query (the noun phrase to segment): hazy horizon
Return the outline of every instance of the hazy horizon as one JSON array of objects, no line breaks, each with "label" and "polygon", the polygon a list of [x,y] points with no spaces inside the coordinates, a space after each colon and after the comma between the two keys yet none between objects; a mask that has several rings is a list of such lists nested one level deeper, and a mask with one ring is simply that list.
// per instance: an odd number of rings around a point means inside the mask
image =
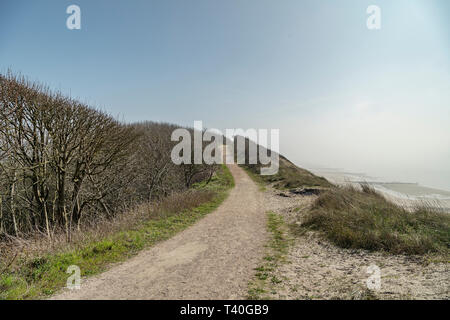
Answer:
[{"label": "hazy horizon", "polygon": [[[183,1],[77,1],[82,17],[81,30],[67,30],[66,25],[66,9],[73,1],[48,0],[44,1],[3,1],[0,5],[0,72],[10,69],[101,108],[125,121],[153,120],[193,126],[194,120],[202,120],[206,128],[280,128],[280,153],[300,166],[340,168],[396,181],[418,182],[425,186],[450,190],[450,20],[444,15],[450,11],[450,1],[401,0],[397,1],[378,0],[308,1],[211,1],[201,0],[191,3]],[[381,30],[368,30],[366,8],[373,3],[381,8]]]}]

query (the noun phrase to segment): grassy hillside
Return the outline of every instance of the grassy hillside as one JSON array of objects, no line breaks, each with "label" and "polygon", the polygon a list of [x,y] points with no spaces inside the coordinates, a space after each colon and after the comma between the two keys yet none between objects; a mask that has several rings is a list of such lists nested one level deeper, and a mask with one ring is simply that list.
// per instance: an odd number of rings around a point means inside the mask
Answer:
[{"label": "grassy hillside", "polygon": [[[258,155],[257,159],[259,159],[259,155],[260,149],[270,155],[273,151],[267,149],[259,145],[255,146],[254,142],[246,138],[245,139],[245,162],[242,166],[249,174],[253,179],[261,185],[269,184],[273,184],[274,187],[278,189],[288,189],[306,187],[320,187],[327,188],[333,186],[325,178],[319,177],[304,169],[300,168],[287,159],[287,158],[279,154],[279,169],[277,174],[264,176],[260,175],[261,164],[248,164],[250,146],[256,149]],[[238,155],[243,156],[243,151],[241,155],[237,148],[239,144],[238,141],[239,137],[234,137],[235,154],[235,158],[237,161]]]},{"label": "grassy hillside", "polygon": [[319,177],[304,169],[298,167],[284,157],[280,155],[279,170],[277,174],[265,176],[260,175],[260,171],[261,165],[244,165],[243,167],[257,179],[261,182],[268,183],[274,183],[274,187],[278,189],[288,189],[304,187],[331,187],[331,185],[324,177]]}]

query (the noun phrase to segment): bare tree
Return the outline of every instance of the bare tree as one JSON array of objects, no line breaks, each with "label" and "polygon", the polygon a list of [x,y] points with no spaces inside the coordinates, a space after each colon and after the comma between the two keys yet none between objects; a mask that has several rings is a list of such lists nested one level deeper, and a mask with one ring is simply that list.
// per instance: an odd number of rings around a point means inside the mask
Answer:
[{"label": "bare tree", "polygon": [[36,83],[30,82],[23,77],[8,73],[0,76],[0,234],[12,234],[19,236],[41,231],[51,238],[56,229],[62,228],[70,242],[73,228],[80,228],[83,220],[94,220],[100,216],[108,219],[129,207],[188,188],[197,181],[211,179],[218,166],[198,165],[175,166],[170,157],[174,143],[170,139],[172,131],[178,126],[150,122],[128,125],[122,124],[107,114]]}]

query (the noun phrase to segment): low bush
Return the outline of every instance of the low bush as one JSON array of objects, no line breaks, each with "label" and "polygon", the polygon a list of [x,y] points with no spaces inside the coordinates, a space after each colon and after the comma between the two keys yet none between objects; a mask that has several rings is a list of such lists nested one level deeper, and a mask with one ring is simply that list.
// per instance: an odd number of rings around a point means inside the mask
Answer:
[{"label": "low bush", "polygon": [[361,190],[351,187],[333,188],[321,194],[309,209],[300,228],[308,228],[320,231],[328,239],[339,246],[346,248],[358,248],[362,249],[384,251],[395,254],[414,254],[439,253],[448,254],[450,245],[450,215],[425,206],[409,211],[387,200],[373,189],[368,186],[362,186]]}]

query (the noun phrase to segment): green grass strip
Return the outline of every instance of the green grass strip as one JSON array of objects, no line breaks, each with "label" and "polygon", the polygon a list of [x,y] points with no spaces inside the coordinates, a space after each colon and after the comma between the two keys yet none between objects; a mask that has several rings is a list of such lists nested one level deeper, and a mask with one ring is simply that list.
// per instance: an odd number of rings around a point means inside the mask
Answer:
[{"label": "green grass strip", "polygon": [[268,299],[267,294],[274,294],[275,286],[283,281],[274,274],[279,265],[286,262],[286,257],[291,241],[291,240],[288,236],[287,228],[282,216],[272,212],[267,212],[267,229],[270,235],[268,242],[266,245],[266,254],[260,264],[255,270],[256,272],[253,280],[249,282],[248,293],[248,299],[253,300]]}]

